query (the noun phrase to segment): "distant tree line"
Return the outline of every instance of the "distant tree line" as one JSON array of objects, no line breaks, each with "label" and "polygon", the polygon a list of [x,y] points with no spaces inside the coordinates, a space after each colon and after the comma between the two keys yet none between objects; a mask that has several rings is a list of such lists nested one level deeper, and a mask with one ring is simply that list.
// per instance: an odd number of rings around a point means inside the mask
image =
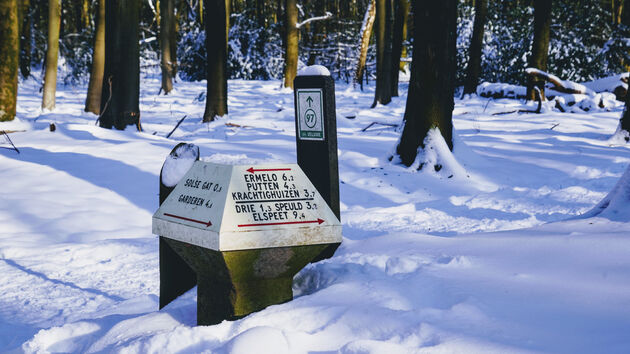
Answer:
[{"label": "distant tree line", "polygon": [[58,58],[63,60],[62,82],[72,85],[89,76],[85,110],[97,114],[101,127],[122,129],[131,124],[141,129],[138,101],[141,68],[159,67],[162,79],[161,94],[169,94],[177,78],[192,80],[207,79],[205,122],[227,114],[227,78],[280,79],[285,87],[291,87],[299,65],[321,64],[329,68],[337,80],[354,81],[360,88],[366,80],[375,80],[376,88],[373,106],[389,103],[398,93],[399,70],[409,68],[411,75],[403,135],[397,151],[405,165],[412,163],[430,127],[438,127],[452,148],[452,99],[455,87],[463,85],[463,93],[475,93],[478,82],[485,80],[527,84],[530,98],[534,98],[534,89],[544,90],[544,85],[535,78],[526,79],[523,68],[532,66],[572,80],[585,80],[624,70],[630,62],[630,6],[626,0],[524,0],[505,1],[471,0],[424,1],[394,0],[277,0],[46,0],[0,0],[0,119],[9,121],[15,114],[18,68],[23,78],[29,78],[33,69],[42,70],[42,109],[54,109]]}]

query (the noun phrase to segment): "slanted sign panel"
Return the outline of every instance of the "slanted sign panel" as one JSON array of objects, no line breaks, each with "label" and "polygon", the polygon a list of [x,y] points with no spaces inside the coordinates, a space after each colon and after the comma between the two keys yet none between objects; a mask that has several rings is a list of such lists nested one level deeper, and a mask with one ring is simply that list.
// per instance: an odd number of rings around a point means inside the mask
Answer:
[{"label": "slanted sign panel", "polygon": [[297,135],[300,140],[324,140],[323,109],[322,89],[297,89],[298,130]]},{"label": "slanted sign panel", "polygon": [[198,161],[181,181],[154,215],[153,232],[158,235],[220,251],[318,244],[341,242],[341,224],[297,164],[242,166],[222,165]]}]

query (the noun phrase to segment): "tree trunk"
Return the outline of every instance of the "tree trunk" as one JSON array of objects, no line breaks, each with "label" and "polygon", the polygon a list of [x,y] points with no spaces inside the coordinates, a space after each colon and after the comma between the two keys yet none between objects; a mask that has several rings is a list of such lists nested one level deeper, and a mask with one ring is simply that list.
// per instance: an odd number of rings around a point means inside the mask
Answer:
[{"label": "tree trunk", "polygon": [[20,40],[19,42],[20,54],[19,62],[21,75],[25,79],[30,76],[31,60],[31,53],[32,49],[31,38],[32,18],[30,10],[30,0],[21,0],[22,15],[20,33]]},{"label": "tree trunk", "polygon": [[424,141],[429,131],[434,128],[439,129],[451,151],[453,146],[452,137],[452,112],[454,105],[454,86],[456,67],[456,12],[457,0],[433,1],[416,0],[414,4],[414,46],[412,64],[412,71],[404,117],[404,126],[401,138],[396,150],[403,164],[409,166],[415,161],[419,148],[424,148]]},{"label": "tree trunk", "polygon": [[90,1],[88,0],[83,0],[82,3],[82,8],[81,15],[83,23],[84,28],[89,28],[91,24],[90,11]]},{"label": "tree trunk", "polygon": [[467,74],[464,86],[463,94],[475,94],[479,79],[481,68],[481,52],[483,43],[484,29],[487,12],[488,0],[476,0],[475,5],[475,16],[473,26],[473,31],[469,49],[469,60],[467,70]]},{"label": "tree trunk", "polygon": [[361,39],[359,53],[359,58],[358,60],[354,78],[354,82],[360,84],[361,88],[363,88],[363,77],[369,44],[372,33],[373,24],[374,24],[376,16],[376,9],[375,0],[370,0],[365,14],[361,31]]},{"label": "tree trunk", "polygon": [[625,95],[627,96],[626,97],[625,108],[619,123],[619,129],[623,135],[626,141],[626,142],[630,141],[630,92]]},{"label": "tree trunk", "polygon": [[398,97],[398,93],[399,73],[401,69],[400,62],[404,37],[405,23],[407,19],[407,14],[409,10],[409,4],[408,0],[395,0],[395,18],[393,28],[392,56],[391,69],[391,92],[393,97]]},{"label": "tree trunk", "polygon": [[204,0],[206,17],[205,22],[207,62],[207,87],[206,104],[203,121],[209,122],[228,113],[227,100],[227,36],[228,30],[226,0]]},{"label": "tree trunk", "polygon": [[199,18],[200,24],[202,24],[203,26],[204,16],[204,6],[205,0],[198,0],[199,12]]},{"label": "tree trunk", "polygon": [[621,24],[622,19],[622,14],[624,2],[624,0],[612,0],[612,22],[614,26]]},{"label": "tree trunk", "polygon": [[[535,68],[543,71],[547,71],[547,63],[549,44],[550,34],[551,14],[552,0],[534,0],[534,35],[532,45],[532,53],[529,59],[529,67]],[[536,92],[534,87],[538,87],[541,95],[541,99],[545,101],[544,87],[545,81],[529,75],[527,83],[527,100],[536,100]]]},{"label": "tree trunk", "polygon": [[98,16],[96,20],[96,30],[94,44],[93,59],[90,76],[85,106],[85,111],[94,113],[95,114],[100,114],[102,90],[103,86],[103,80],[105,61],[105,4],[106,0],[98,0]]},{"label": "tree trunk", "polygon": [[630,26],[630,0],[617,0],[624,3],[620,5],[621,8],[619,18],[620,23],[626,25],[626,26]]},{"label": "tree trunk", "polygon": [[266,28],[265,4],[265,0],[256,0],[256,17],[258,25],[261,28]]},{"label": "tree trunk", "polygon": [[159,36],[160,40],[161,60],[162,84],[161,88],[166,96],[173,88],[173,79],[175,75],[176,59],[175,47],[173,42],[175,42],[175,23],[174,0],[160,0],[160,12],[161,16],[160,23],[160,29]]},{"label": "tree trunk", "polygon": [[108,128],[124,129],[129,125],[135,125],[141,131],[139,105],[139,0],[108,0],[104,3],[106,8],[105,19],[105,62],[101,102],[101,116],[99,120],[101,127]]},{"label": "tree trunk", "polygon": [[43,94],[42,107],[43,109],[52,110],[55,108],[55,101],[57,74],[58,51],[59,47],[59,40],[61,17],[61,0],[49,0],[48,28],[47,45],[45,71]]},{"label": "tree trunk", "polygon": [[0,0],[0,7],[0,38],[0,71],[0,121],[9,121],[14,119],[16,112],[16,106],[18,83],[19,37],[19,31],[18,0]]},{"label": "tree trunk", "polygon": [[[409,23],[409,16],[410,4],[407,4],[407,10],[405,13],[405,15],[403,23],[402,40],[403,44],[408,38],[409,32],[410,34]],[[407,52],[407,48],[404,44],[401,49],[401,58],[407,58],[408,54]],[[406,62],[400,61],[400,71],[404,71],[406,66]]]},{"label": "tree trunk", "polygon": [[391,36],[392,36],[392,0],[376,0],[376,16],[375,29],[377,52],[376,58],[377,70],[376,86],[375,91],[375,96],[372,108],[379,103],[385,105],[390,103],[392,95],[391,88],[392,87],[391,80],[392,44]]},{"label": "tree trunk", "polygon": [[293,88],[293,82],[297,73],[298,59],[298,31],[297,26],[298,12],[296,0],[285,0],[285,21],[284,32],[285,56],[284,79],[284,87]]}]

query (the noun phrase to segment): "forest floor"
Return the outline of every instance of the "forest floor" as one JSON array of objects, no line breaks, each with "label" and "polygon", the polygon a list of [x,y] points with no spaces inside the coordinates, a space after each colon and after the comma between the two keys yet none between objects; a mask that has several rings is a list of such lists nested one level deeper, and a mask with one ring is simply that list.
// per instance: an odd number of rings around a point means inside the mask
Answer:
[{"label": "forest floor", "polygon": [[[279,81],[229,81],[229,116],[203,125],[205,83],[177,82],[174,94],[157,96],[159,79],[142,80],[141,110],[144,132],[107,130],[95,126],[96,116],[83,112],[85,86],[58,86],[57,109],[42,114],[40,84],[32,80],[20,83],[17,121],[0,124],[0,130],[18,131],[9,134],[19,153],[0,135],[0,352],[200,352],[263,353],[338,352],[345,353],[474,352],[628,352],[630,337],[630,205],[615,217],[580,218],[611,191],[630,163],[630,146],[611,138],[623,108],[621,103],[610,111],[582,113],[494,114],[523,108],[520,100],[456,99],[454,160],[445,155],[442,170],[408,168],[388,161],[401,133],[393,126],[377,124],[364,131],[372,122],[399,124],[404,113],[406,85],[390,105],[369,109],[373,96],[373,85],[363,92],[338,82],[337,100],[341,213],[344,241],[333,258],[308,266],[294,278],[294,300],[234,321],[211,326],[196,326],[196,287],[158,312],[159,277],[157,236],[151,233],[151,218],[158,206],[158,178],[163,161],[178,141],[198,144],[203,158],[209,161],[240,164],[296,162],[292,91],[279,89]],[[188,117],[169,139],[164,138],[184,115]]]}]

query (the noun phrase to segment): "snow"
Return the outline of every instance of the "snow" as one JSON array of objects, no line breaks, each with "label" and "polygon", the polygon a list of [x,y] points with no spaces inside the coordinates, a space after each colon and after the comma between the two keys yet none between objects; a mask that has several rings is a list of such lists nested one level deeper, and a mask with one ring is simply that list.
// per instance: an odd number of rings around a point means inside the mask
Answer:
[{"label": "snow", "polygon": [[[158,238],[151,234],[151,216],[158,207],[159,171],[178,141],[197,145],[203,160],[225,163],[296,162],[293,93],[279,88],[279,81],[229,81],[229,116],[203,125],[204,104],[196,100],[206,84],[178,81],[175,93],[157,97],[159,78],[142,80],[141,105],[144,132],[107,130],[94,126],[95,116],[83,112],[85,87],[58,86],[57,109],[42,114],[39,84],[31,79],[20,84],[17,121],[0,124],[0,130],[27,130],[9,134],[20,151],[0,149],[0,321],[0,352],[143,352],[292,353],[321,352],[360,353],[457,352],[626,352],[630,344],[630,205],[628,198],[630,149],[623,139],[612,139],[624,105],[576,114],[549,110],[541,114],[515,113],[528,107],[518,100],[473,97],[456,101],[454,151],[449,152],[436,130],[424,141],[429,148],[416,162],[442,166],[442,170],[409,168],[387,161],[400,135],[399,128],[380,125],[361,131],[372,122],[401,124],[408,84],[401,84],[401,95],[388,105],[369,109],[375,89],[369,85],[364,93],[340,81],[336,86],[340,193],[344,241],[333,258],[307,266],[294,278],[294,301],[270,307],[239,320],[211,326],[196,326],[196,287],[158,311],[159,277]],[[169,140],[165,138],[183,115],[189,115]],[[172,184],[179,173],[165,173]],[[56,123],[56,132],[49,131],[49,123]],[[0,136],[0,147],[10,146]]]},{"label": "snow", "polygon": [[198,148],[191,144],[183,144],[175,149],[166,159],[162,168],[161,175],[162,183],[167,187],[174,187],[192,166],[199,156]]},{"label": "snow", "polygon": [[583,83],[583,85],[596,92],[614,92],[617,87],[621,87],[627,90],[628,84],[622,81],[624,80],[628,80],[630,74],[626,73],[611,76]]},{"label": "snow", "polygon": [[300,76],[330,76],[330,74],[329,70],[325,67],[321,65],[313,65],[309,66],[306,66],[299,71],[297,75]]}]

